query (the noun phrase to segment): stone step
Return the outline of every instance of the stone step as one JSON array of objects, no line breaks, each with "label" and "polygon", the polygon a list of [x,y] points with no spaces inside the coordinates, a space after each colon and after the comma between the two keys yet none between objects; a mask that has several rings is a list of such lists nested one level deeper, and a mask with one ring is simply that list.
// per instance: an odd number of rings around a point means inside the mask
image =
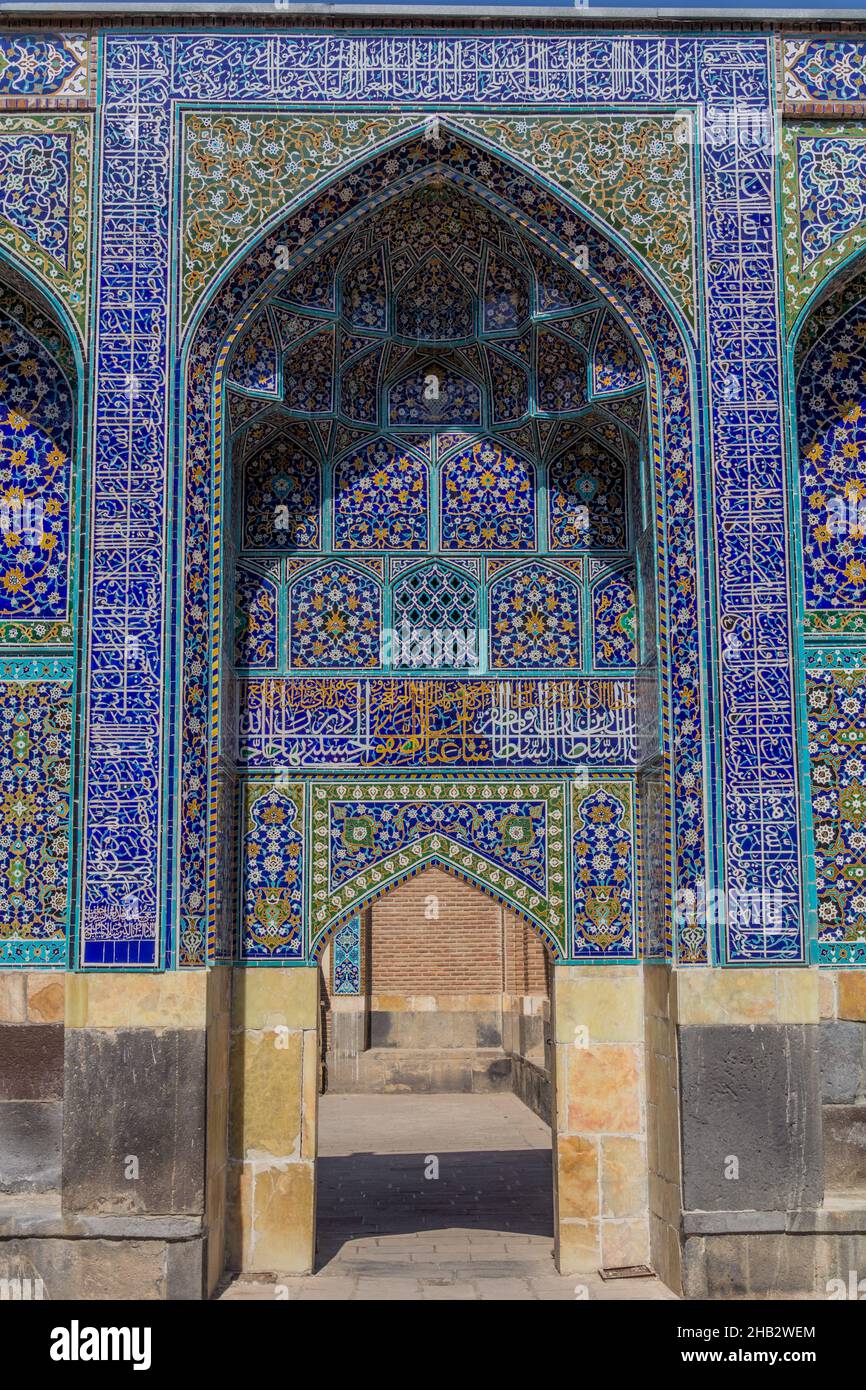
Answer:
[{"label": "stone step", "polygon": [[328,1057],[327,1090],[336,1093],[354,1092],[388,1094],[401,1093],[486,1093],[512,1090],[512,1058],[499,1048],[420,1048],[408,1049],[387,1047],[370,1049],[350,1057]]}]

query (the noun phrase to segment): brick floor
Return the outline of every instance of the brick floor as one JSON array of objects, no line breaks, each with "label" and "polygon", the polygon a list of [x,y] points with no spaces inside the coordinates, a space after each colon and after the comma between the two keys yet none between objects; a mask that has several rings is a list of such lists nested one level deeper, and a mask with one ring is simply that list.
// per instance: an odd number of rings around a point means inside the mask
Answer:
[{"label": "brick floor", "polygon": [[664,1299],[674,1297],[658,1280],[603,1282],[596,1276],[559,1276],[553,1262],[550,1130],[512,1094],[496,1095],[329,1095],[321,1098],[318,1177],[318,1242],[316,1274],[305,1278],[235,1279],[218,1296],[224,1299],[361,1300],[461,1300]]}]

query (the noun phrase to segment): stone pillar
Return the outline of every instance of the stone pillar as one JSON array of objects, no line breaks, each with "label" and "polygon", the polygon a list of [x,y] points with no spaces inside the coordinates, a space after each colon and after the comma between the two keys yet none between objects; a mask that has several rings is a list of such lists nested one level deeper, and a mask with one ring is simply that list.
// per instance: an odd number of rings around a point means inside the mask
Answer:
[{"label": "stone pillar", "polygon": [[207,1119],[206,1144],[206,1218],[208,1237],[205,1295],[209,1297],[222,1277],[226,1264],[226,1238],[228,1183],[228,1112],[230,1096],[230,1045],[232,980],[233,972],[230,966],[220,966],[210,970],[211,984],[208,997],[206,1048]]},{"label": "stone pillar", "polygon": [[235,971],[232,1007],[228,1267],[235,1271],[304,1274],[313,1270],[315,1247],[315,1173],[319,1054],[319,976],[317,967],[254,967]]},{"label": "stone pillar", "polygon": [[823,1166],[818,1032],[819,984],[817,968],[682,969],[672,973],[671,1014],[677,1024],[682,1148],[683,1290],[690,1297],[783,1295],[823,1290],[828,1270],[842,1252],[832,1214],[823,1209]]},{"label": "stone pillar", "polygon": [[825,1174],[826,1195],[859,1196],[862,1205],[866,1205],[866,968],[821,971],[822,1021],[820,1025]]},{"label": "stone pillar", "polygon": [[646,1115],[644,1088],[643,966],[559,966],[553,969],[554,1115],[554,1166],[556,1261],[561,1273],[574,1274],[650,1262],[647,1199]]},{"label": "stone pillar", "polygon": [[201,1298],[206,1291],[208,1228],[206,1214],[207,1086],[207,1029],[212,1000],[225,996],[225,970],[155,973],[66,974],[63,1123],[62,1214],[53,1226],[44,1226],[34,1251],[46,1270],[49,1297]]},{"label": "stone pillar", "polygon": [[62,972],[13,969],[0,971],[0,1194],[16,1194],[23,1205],[29,1194],[45,1194],[59,1191],[61,1164],[64,988]]},{"label": "stone pillar", "polygon": [[644,966],[647,1091],[647,1115],[649,1210],[652,1266],[662,1281],[678,1295],[682,1293],[682,1249],[681,1238],[682,1204],[680,1133],[680,1098],[676,1025],[671,993],[673,972],[668,964]]}]

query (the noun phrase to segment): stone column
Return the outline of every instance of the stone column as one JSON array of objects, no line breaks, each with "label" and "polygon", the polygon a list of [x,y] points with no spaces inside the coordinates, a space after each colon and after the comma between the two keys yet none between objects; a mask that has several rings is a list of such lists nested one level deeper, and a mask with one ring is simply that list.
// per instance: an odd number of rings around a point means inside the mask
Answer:
[{"label": "stone column", "polygon": [[313,1270],[315,1247],[315,1179],[319,1054],[319,967],[254,967],[235,971],[232,1010],[228,1267],[235,1271],[304,1274]]},{"label": "stone column", "polygon": [[682,1201],[680,1125],[680,1099],[676,1027],[672,986],[672,968],[666,964],[644,966],[647,1088],[647,1120],[651,1263],[661,1280],[678,1295],[682,1293],[682,1245],[681,1241]]},{"label": "stone column", "polygon": [[828,1195],[859,1194],[861,1205],[866,1206],[866,968],[848,968],[821,972],[822,1020],[820,1028],[825,1172],[825,1188]]},{"label": "stone column", "polygon": [[210,1019],[226,1008],[227,972],[225,968],[160,974],[120,973],[66,975],[61,1218],[49,1229],[44,1227],[38,1258],[45,1264],[49,1297],[201,1298],[208,1290],[207,1249],[210,1237],[220,1249],[219,1202],[211,1213],[215,1226],[209,1231],[206,1207],[207,1159],[207,1038]]},{"label": "stone column", "polygon": [[29,1195],[57,1192],[60,1186],[63,1087],[64,977],[61,971],[8,969],[0,972],[0,1194],[16,1194],[17,1204],[26,1205]]},{"label": "stone column", "polygon": [[602,1267],[619,1267],[650,1262],[647,1199],[646,1113],[644,1083],[643,967],[639,966],[556,966],[553,971],[554,1115],[554,1165],[556,1261],[562,1274],[590,1273]]},{"label": "stone column", "polygon": [[817,968],[678,969],[671,976],[671,1015],[677,1026],[682,1146],[683,1290],[690,1297],[781,1294],[822,1290],[826,1279],[821,1268],[842,1254],[832,1215],[823,1210],[823,1167],[819,1049],[819,984]]}]

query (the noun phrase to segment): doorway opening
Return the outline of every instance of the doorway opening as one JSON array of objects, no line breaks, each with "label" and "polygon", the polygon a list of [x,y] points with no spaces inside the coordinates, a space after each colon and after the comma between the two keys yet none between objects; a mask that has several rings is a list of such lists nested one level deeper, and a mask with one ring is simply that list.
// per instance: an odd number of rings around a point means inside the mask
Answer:
[{"label": "doorway opening", "polygon": [[484,892],[437,867],[428,867],[380,898],[335,934],[322,956],[322,1095],[320,1105],[318,1196],[318,1264],[357,1266],[367,1260],[457,1269],[486,1261],[544,1265],[553,1259],[553,1193],[551,1146],[551,964],[546,946],[530,925]]}]

